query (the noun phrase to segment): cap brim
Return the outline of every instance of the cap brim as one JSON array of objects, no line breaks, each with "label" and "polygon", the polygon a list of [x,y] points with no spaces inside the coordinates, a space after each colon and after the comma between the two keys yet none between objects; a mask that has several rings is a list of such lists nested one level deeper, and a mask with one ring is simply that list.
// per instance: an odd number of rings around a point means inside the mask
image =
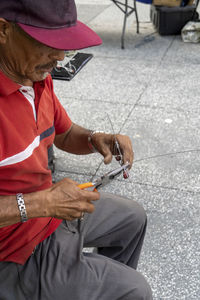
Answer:
[{"label": "cap brim", "polygon": [[77,50],[100,45],[102,42],[101,38],[92,30],[87,26],[78,20],[75,26],[67,27],[56,29],[50,29],[35,27],[19,23],[17,23],[21,28],[23,30],[29,35],[41,43],[46,45],[50,47],[62,50]]}]

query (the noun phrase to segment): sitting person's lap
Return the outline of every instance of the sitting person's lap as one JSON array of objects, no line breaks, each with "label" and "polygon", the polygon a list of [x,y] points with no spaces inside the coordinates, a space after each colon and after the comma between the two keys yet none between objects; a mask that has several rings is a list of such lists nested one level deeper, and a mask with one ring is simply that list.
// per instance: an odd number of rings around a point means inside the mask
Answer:
[{"label": "sitting person's lap", "polygon": [[[86,214],[83,221],[77,220],[70,222],[63,222],[59,227],[52,235],[37,246],[35,251],[24,266],[18,265],[11,263],[0,263],[1,276],[7,276],[8,285],[5,278],[2,291],[0,282],[0,298],[4,300],[4,295],[7,295],[6,300],[23,300],[28,298],[34,300],[49,300],[53,299],[62,300],[66,299],[75,300],[89,300],[146,299],[151,299],[151,291],[146,281],[142,275],[135,270],[137,265],[146,227],[146,216],[142,207],[134,201],[121,197],[102,193],[100,200],[95,203],[96,209],[93,214]],[[100,254],[94,253],[82,253],[82,247],[97,247]],[[7,275],[11,270],[15,270],[10,277]],[[15,293],[14,298],[12,293]]]}]

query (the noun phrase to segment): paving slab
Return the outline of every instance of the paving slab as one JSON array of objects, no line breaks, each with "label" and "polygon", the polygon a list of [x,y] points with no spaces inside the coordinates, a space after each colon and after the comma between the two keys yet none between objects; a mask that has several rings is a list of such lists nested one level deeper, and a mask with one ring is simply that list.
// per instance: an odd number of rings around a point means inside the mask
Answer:
[{"label": "paving slab", "polygon": [[84,174],[80,174],[71,172],[60,171],[56,170],[53,175],[53,181],[56,182],[61,180],[65,178],[69,178],[77,182],[77,183],[81,183],[88,182],[90,179],[92,177]]},{"label": "paving slab", "polygon": [[184,111],[189,113],[192,112],[200,114],[199,99],[199,79],[197,75],[198,65],[185,63],[184,60],[181,65],[176,62],[167,64],[169,63],[166,57],[165,60],[160,66],[154,74],[153,79],[149,82],[148,87],[142,97],[140,101],[140,105],[147,105],[153,108],[159,107],[168,110],[175,109],[179,112]]},{"label": "paving slab", "polygon": [[78,174],[92,176],[96,173],[96,169],[98,169],[98,167],[102,160],[100,156],[98,155],[88,155],[87,157],[82,155],[78,156],[73,155],[68,153],[64,153],[55,147],[54,146],[55,156],[55,167],[58,172],[59,173],[63,174],[67,172],[67,173],[72,174],[74,173],[78,175]]},{"label": "paving slab", "polygon": [[200,149],[200,138],[199,134],[200,130],[199,115],[198,109],[196,112],[179,111],[173,110],[168,107],[168,109],[164,109],[139,106],[138,104],[129,116],[123,128],[123,132],[131,136],[136,154],[136,159],[140,159],[143,157],[159,155],[190,150]]},{"label": "paving slab", "polygon": [[199,52],[200,51],[199,47],[199,43],[195,44],[191,43],[183,43],[180,35],[177,36],[175,36],[174,39],[173,45],[169,50],[165,58],[168,63],[168,64],[172,64],[176,62],[176,63],[183,64],[193,65],[197,67],[200,63],[200,59]]},{"label": "paving slab", "polygon": [[55,91],[58,96],[63,101],[68,98],[75,99],[99,100],[105,102],[110,102],[119,103],[124,104],[128,103],[133,105],[137,100],[146,87],[147,82],[150,80],[151,76],[154,72],[155,67],[150,64],[141,64],[142,68],[140,67],[132,61],[125,59],[121,60],[110,58],[93,58],[80,73],[78,73],[70,83],[65,81],[54,81]]},{"label": "paving slab", "polygon": [[[101,130],[107,132],[112,132],[116,133],[120,132],[121,128],[128,117],[130,110],[132,106],[128,104],[125,106],[120,103],[116,103],[104,102],[96,100],[90,101],[85,100],[81,101],[81,106],[79,100],[75,100],[70,106],[70,103],[63,105],[69,113],[73,120],[78,123],[83,127],[95,130]],[[117,118],[118,122],[114,122]]]},{"label": "paving slab", "polygon": [[154,29],[151,23],[140,25],[140,33],[136,34],[134,29],[131,28],[126,30],[125,41],[125,48],[123,51],[121,48],[121,34],[122,28],[118,28],[113,27],[109,28],[105,25],[101,27],[96,28],[94,25],[93,29],[99,34],[103,41],[103,44],[99,47],[95,48],[91,48],[92,52],[96,56],[111,57],[126,58],[130,57],[136,61],[140,62],[144,61],[148,62],[148,60],[156,64],[162,57],[165,52],[170,46],[174,40],[174,36],[162,37],[157,34]]},{"label": "paving slab", "polygon": [[84,23],[86,23],[90,22],[95,18],[107,8],[109,7],[110,3],[108,4],[99,4],[100,0],[99,2],[95,4],[96,5],[90,3],[84,4],[78,4],[77,7],[78,20],[79,20]]}]

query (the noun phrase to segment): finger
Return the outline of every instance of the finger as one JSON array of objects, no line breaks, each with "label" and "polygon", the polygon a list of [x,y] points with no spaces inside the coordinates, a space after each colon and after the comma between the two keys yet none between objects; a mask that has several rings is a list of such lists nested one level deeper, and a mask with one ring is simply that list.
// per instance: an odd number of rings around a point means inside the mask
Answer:
[{"label": "finger", "polygon": [[111,152],[107,154],[104,158],[104,164],[108,164],[111,163],[112,159],[112,155]]},{"label": "finger", "polygon": [[80,209],[82,210],[78,213],[82,212],[81,213],[83,212],[84,213],[93,213],[95,209],[95,207],[93,203],[88,203],[87,201],[87,205],[82,208],[84,209]]},{"label": "finger", "polygon": [[66,220],[71,221],[76,220],[74,219],[78,219],[83,220],[85,214],[86,213],[83,212],[79,213],[79,216],[71,216],[71,215],[66,217]]},{"label": "finger", "polygon": [[129,169],[131,169],[133,162],[134,157],[134,153],[132,148],[132,144],[129,138],[125,138],[127,139],[123,140],[123,143],[121,143],[122,147],[121,145],[123,156],[123,162],[124,164],[128,162],[130,165]]},{"label": "finger", "polygon": [[123,164],[127,165],[128,164],[129,165],[128,168],[129,171],[132,167],[133,163],[133,159],[129,156],[125,157],[123,159]]},{"label": "finger", "polygon": [[97,191],[91,191],[85,190],[81,190],[83,199],[88,202],[95,201],[99,200],[100,196],[100,193]]},{"label": "finger", "polygon": [[123,157],[123,162],[124,164],[129,163],[130,164],[129,169],[131,169],[133,163],[133,159],[134,155],[132,151],[130,150],[128,150],[124,152]]},{"label": "finger", "polygon": [[104,162],[105,164],[109,164],[112,160],[112,154],[109,147],[107,146],[103,148],[102,147],[101,153],[104,157]]},{"label": "finger", "polygon": [[90,203],[84,203],[80,204],[77,204],[73,206],[73,207],[69,209],[69,208],[64,212],[62,213],[65,214],[67,216],[69,216],[73,218],[79,218],[82,212],[83,213],[92,213],[95,209],[95,208],[94,204]]},{"label": "finger", "polygon": [[123,163],[124,165],[128,165],[128,169],[129,171],[132,167],[133,163],[133,155],[131,154],[127,154],[123,156]]}]

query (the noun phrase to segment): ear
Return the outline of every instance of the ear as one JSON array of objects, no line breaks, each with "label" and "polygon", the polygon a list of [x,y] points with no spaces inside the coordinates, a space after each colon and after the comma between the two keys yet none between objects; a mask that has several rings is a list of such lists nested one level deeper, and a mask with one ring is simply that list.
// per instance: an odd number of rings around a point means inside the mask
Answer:
[{"label": "ear", "polygon": [[0,44],[5,44],[6,42],[11,28],[11,24],[9,22],[2,18],[0,18]]}]

